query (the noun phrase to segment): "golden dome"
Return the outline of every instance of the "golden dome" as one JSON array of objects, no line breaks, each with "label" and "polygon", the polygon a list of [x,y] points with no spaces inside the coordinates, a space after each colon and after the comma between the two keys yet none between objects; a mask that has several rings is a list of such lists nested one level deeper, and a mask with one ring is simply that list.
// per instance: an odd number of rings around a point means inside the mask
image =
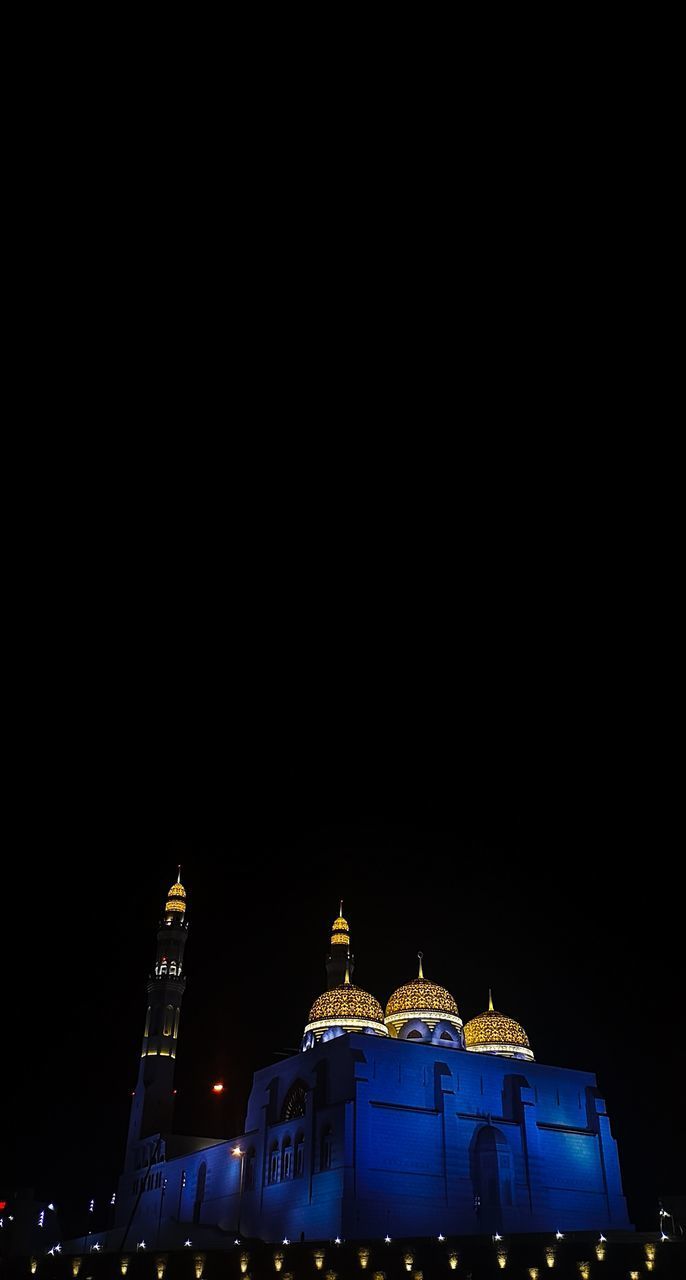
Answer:
[{"label": "golden dome", "polygon": [[398,988],[391,996],[386,1007],[386,1017],[402,1013],[420,1014],[424,1012],[458,1015],[458,1007],[453,997],[447,989],[424,978],[422,966],[422,953],[417,953],[420,961],[418,977]]},{"label": "golden dome", "polygon": [[398,988],[389,999],[386,1009],[386,1016],[402,1012],[420,1013],[424,1011],[429,1012],[458,1014],[458,1007],[452,995],[443,987],[423,978],[417,978]]},{"label": "golden dome", "polygon": [[529,1050],[531,1054],[529,1041],[524,1029],[513,1019],[494,1010],[489,991],[489,1009],[473,1018],[464,1025],[465,1044],[467,1049],[490,1046],[495,1052],[497,1047]]},{"label": "golden dome", "polygon": [[165,912],[185,913],[186,907],[186,891],[180,880],[180,865],[179,867],[177,881],[173,884],[168,891],[167,900],[165,907]]},{"label": "golden dome", "polygon": [[378,1022],[383,1025],[383,1009],[377,1000],[370,994],[351,983],[347,982],[324,992],[316,999],[310,1011],[308,1024],[322,1020],[355,1019]]}]

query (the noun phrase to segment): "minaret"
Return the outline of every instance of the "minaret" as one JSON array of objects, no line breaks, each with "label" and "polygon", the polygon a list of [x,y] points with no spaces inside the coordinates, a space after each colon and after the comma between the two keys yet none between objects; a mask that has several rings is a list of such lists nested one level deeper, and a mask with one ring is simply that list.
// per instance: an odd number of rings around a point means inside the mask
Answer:
[{"label": "minaret", "polygon": [[174,1073],[181,1004],[185,987],[185,978],[182,972],[184,950],[188,927],[186,916],[186,892],[181,882],[180,867],[177,880],[169,889],[162,919],[158,928],[155,968],[147,984],[147,1010],[138,1079],[132,1103],[127,1146],[127,1156],[132,1145],[153,1134],[170,1132],[172,1126]]},{"label": "minaret", "polygon": [[341,899],[339,917],[333,922],[331,940],[331,947],[326,959],[327,986],[329,990],[344,983],[347,967],[349,975],[348,982],[354,971],[354,959],[350,952],[350,935],[348,922],[343,916],[343,902]]}]

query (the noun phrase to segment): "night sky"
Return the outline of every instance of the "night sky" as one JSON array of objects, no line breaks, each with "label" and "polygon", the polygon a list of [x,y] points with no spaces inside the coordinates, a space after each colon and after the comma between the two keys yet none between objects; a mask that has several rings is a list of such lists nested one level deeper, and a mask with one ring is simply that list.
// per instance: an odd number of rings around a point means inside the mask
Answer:
[{"label": "night sky", "polygon": [[[17,849],[4,880],[5,929],[10,918],[21,926],[19,940],[5,945],[1,1194],[23,1185],[59,1204],[66,1234],[83,1229],[87,1200],[108,1201],[122,1163],[130,1094],[135,1082],[144,1018],[144,982],[152,966],[162,898],[181,861],[190,919],[178,1057],[176,1126],[178,1131],[228,1137],[240,1132],[253,1071],[298,1048],[310,1004],[326,986],[324,964],[330,926],[341,898],[352,931],[356,981],[385,1003],[393,989],[416,974],[416,952],[423,950],[425,975],[452,990],[464,1021],[485,1008],[490,985],[496,1008],[522,1021],[539,1062],[594,1070],[608,1105],[631,1214],[637,1225],[655,1228],[657,1196],[684,1191],[683,1153],[682,904],[668,863],[679,846],[677,817],[661,762],[614,736],[612,761],[594,733],[560,752],[558,742],[539,741],[535,753],[501,737],[491,720],[476,740],[455,746],[449,733],[438,746],[411,735],[390,742],[360,723],[356,738],[313,737],[305,748],[259,735],[225,753],[182,752],[168,773],[140,741],[119,768],[102,768],[80,750],[78,775],[43,773],[38,816]],[[216,1079],[226,1086],[219,1100],[210,1091]]]}]

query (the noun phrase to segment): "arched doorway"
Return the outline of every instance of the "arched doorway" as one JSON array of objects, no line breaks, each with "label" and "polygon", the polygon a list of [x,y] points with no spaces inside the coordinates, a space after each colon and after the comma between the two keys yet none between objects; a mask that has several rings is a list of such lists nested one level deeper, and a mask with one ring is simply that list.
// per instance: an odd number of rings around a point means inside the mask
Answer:
[{"label": "arched doorway", "polygon": [[512,1154],[503,1132],[491,1125],[485,1125],[478,1131],[472,1150],[472,1174],[476,1215],[480,1230],[489,1233],[493,1233],[503,1228],[503,1210],[513,1204],[513,1179]]}]

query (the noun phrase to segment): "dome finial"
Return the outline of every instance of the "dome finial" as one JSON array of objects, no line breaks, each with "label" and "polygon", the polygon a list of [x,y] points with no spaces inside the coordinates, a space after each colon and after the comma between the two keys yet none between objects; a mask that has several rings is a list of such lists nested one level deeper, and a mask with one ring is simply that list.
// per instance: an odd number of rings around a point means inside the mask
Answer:
[{"label": "dome finial", "polygon": [[494,1007],[493,1003],[492,998],[491,988],[489,986],[489,1003],[488,1005],[489,1011],[494,1011]]},{"label": "dome finial", "polygon": [[343,917],[343,899],[340,899],[340,909],[339,913],[340,917]]},{"label": "dome finial", "polygon": [[181,866],[182,865],[178,864],[178,869],[177,882],[175,883],[180,884],[181,882]]},{"label": "dome finial", "polygon": [[345,974],[344,985],[350,985],[349,959],[349,953],[346,962],[346,970]]},{"label": "dome finial", "polygon": [[418,975],[420,979],[424,979],[422,962],[423,960],[423,952],[419,950],[417,954],[419,961],[419,973]]}]

